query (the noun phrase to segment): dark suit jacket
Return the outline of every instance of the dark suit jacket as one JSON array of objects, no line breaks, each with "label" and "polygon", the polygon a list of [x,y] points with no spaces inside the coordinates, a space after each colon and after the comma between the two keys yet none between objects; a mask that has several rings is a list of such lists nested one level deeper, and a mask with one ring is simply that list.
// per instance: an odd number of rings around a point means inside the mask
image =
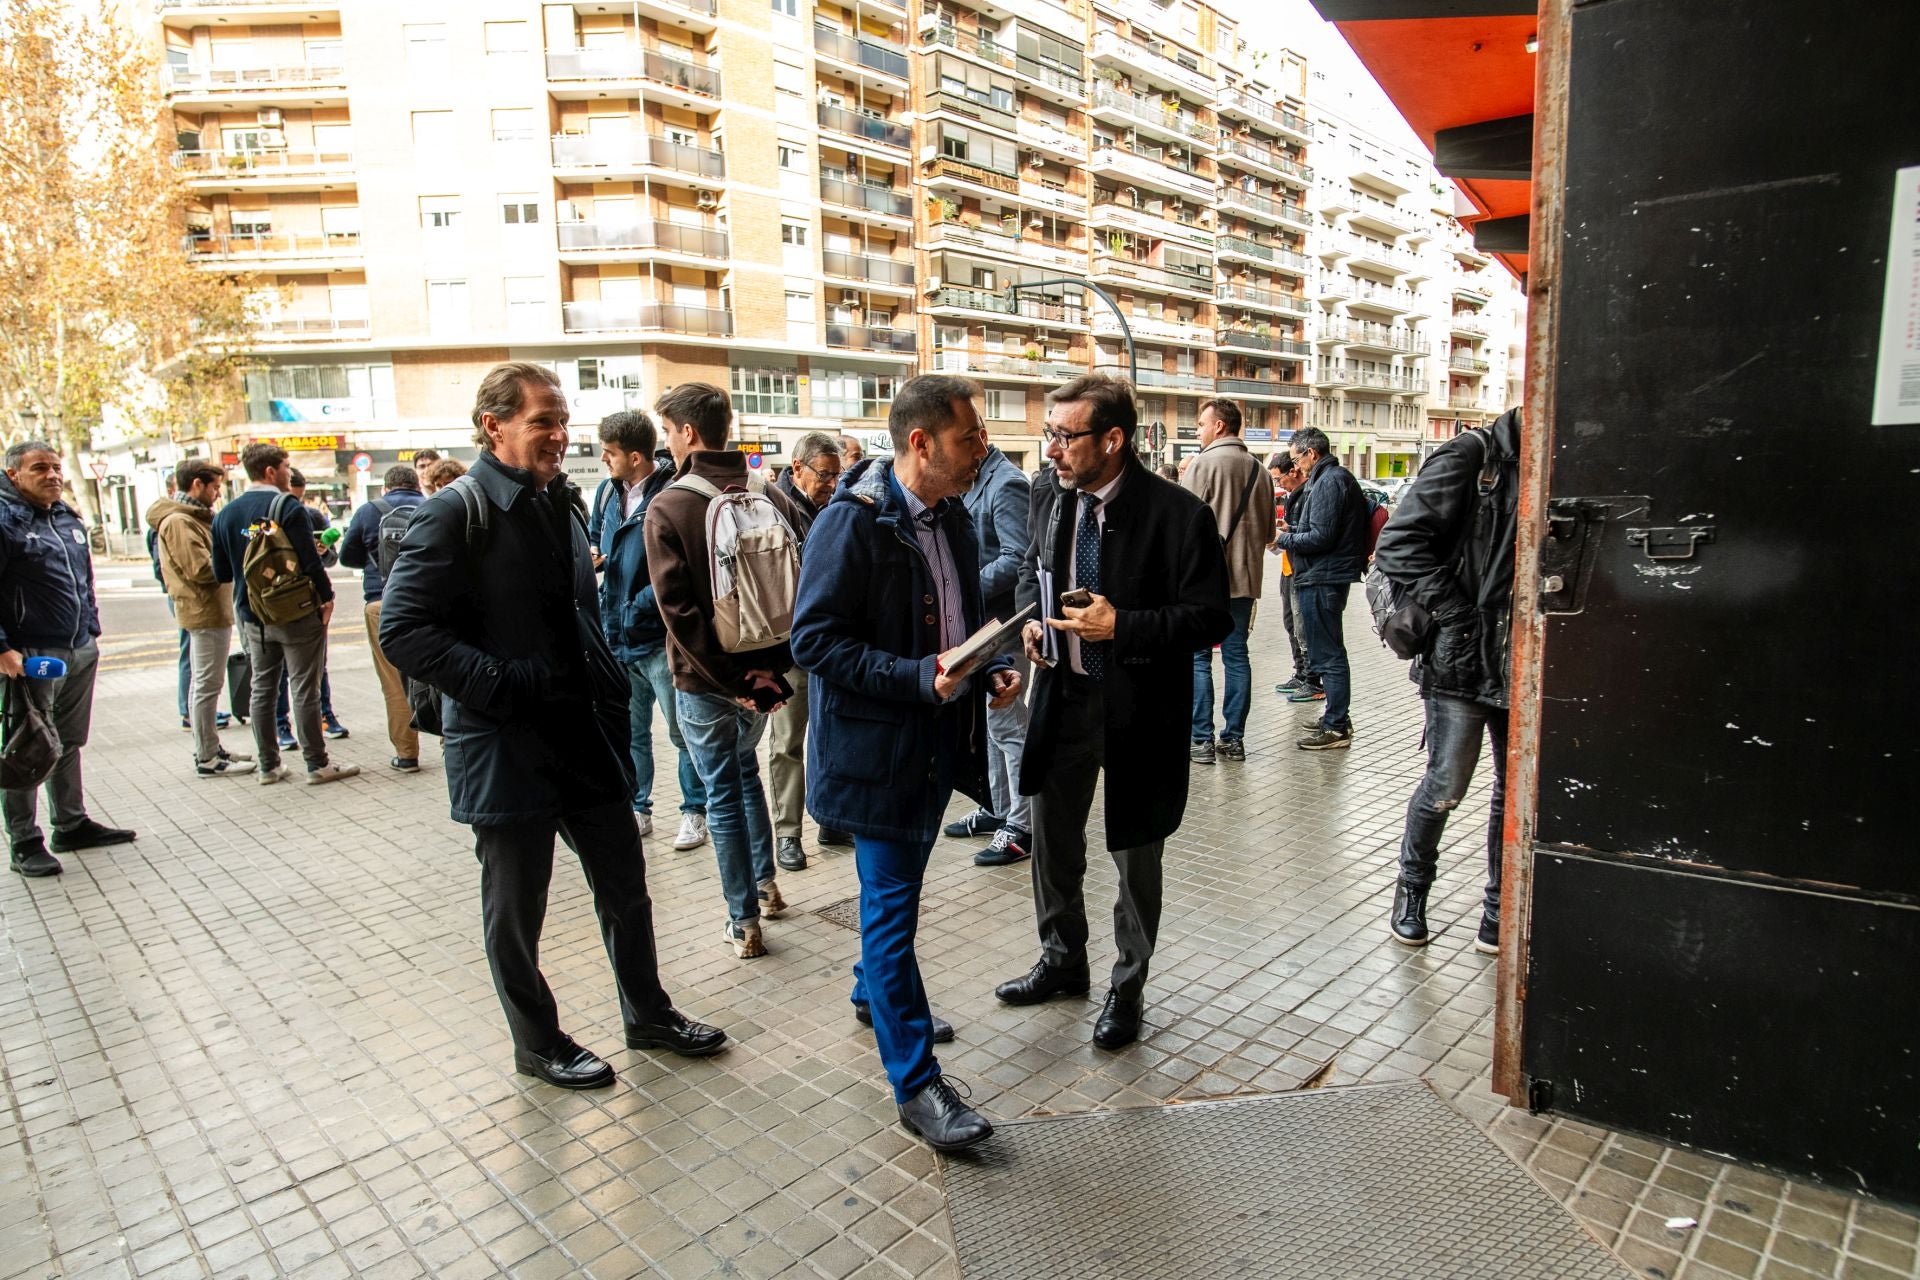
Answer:
[{"label": "dark suit jacket", "polygon": [[[1147,470],[1130,453],[1126,479],[1107,510],[1101,549],[1101,590],[1117,611],[1115,635],[1103,688],[1106,701],[1106,825],[1108,849],[1125,849],[1163,839],[1179,828],[1187,797],[1194,653],[1220,642],[1231,632],[1226,567],[1213,514],[1197,496]],[[1076,496],[1062,489],[1049,470],[1033,488],[1033,552],[1022,564],[1018,596],[1020,608],[1038,600],[1038,568],[1043,562],[1053,574],[1056,594],[1067,587]],[[1059,743],[1063,675],[1067,670],[1064,642],[1059,669],[1036,668],[1031,720],[1020,772],[1020,790],[1027,795],[1038,794]],[[1057,598],[1044,602],[1046,616],[1062,617]]]}]

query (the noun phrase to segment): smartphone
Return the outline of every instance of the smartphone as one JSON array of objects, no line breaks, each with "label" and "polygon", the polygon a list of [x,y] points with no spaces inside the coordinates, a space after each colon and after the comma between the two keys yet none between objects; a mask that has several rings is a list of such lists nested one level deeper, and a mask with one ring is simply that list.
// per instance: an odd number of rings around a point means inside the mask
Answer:
[{"label": "smartphone", "polygon": [[1093,603],[1093,594],[1090,590],[1083,588],[1078,588],[1062,594],[1060,601],[1063,608],[1087,608]]}]

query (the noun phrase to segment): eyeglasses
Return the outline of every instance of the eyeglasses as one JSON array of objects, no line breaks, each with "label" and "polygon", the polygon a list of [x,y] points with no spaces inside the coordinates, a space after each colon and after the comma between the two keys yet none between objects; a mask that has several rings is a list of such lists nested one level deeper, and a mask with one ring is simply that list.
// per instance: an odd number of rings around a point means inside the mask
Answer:
[{"label": "eyeglasses", "polygon": [[1090,428],[1085,430],[1074,432],[1063,431],[1045,427],[1041,433],[1044,440],[1050,445],[1059,445],[1064,446],[1077,439],[1099,434],[1100,428]]},{"label": "eyeglasses", "polygon": [[844,472],[838,468],[830,471],[825,470],[806,462],[794,462],[794,466],[804,468],[824,479],[839,479]]}]

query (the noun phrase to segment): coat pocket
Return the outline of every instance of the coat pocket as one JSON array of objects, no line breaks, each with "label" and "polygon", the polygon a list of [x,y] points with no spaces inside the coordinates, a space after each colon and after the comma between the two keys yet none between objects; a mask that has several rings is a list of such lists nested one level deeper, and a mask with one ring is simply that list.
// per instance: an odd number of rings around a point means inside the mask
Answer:
[{"label": "coat pocket", "polygon": [[826,732],[819,735],[824,773],[834,778],[864,785],[892,786],[899,770],[905,728],[899,715],[873,706],[835,700],[821,709]]}]

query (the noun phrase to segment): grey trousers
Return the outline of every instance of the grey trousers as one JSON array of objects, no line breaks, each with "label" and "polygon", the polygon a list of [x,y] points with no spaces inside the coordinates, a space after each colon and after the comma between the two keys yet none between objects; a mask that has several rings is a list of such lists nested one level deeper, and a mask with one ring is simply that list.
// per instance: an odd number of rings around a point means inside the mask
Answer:
[{"label": "grey trousers", "polygon": [[189,637],[191,673],[188,713],[193,734],[195,763],[206,763],[216,758],[221,748],[216,721],[218,702],[224,682],[232,632],[230,627],[193,629],[185,633]]},{"label": "grey trousers", "polygon": [[1008,824],[1030,834],[1033,830],[1032,799],[1018,792],[1018,774],[1027,734],[1028,712],[1026,697],[1031,680],[1030,663],[1023,654],[1016,656],[1016,668],[1022,679],[1022,694],[1005,707],[987,710],[988,756],[988,776],[994,814]]},{"label": "grey trousers", "polygon": [[1284,628],[1288,639],[1292,666],[1292,678],[1298,680],[1308,680],[1308,664],[1306,650],[1298,615],[1298,593],[1293,575],[1282,575],[1282,603]]},{"label": "grey trousers", "polygon": [[[68,831],[86,821],[80,754],[89,734],[99,649],[91,641],[82,648],[32,647],[22,650],[26,657],[42,656],[59,658],[67,664],[67,675],[57,680],[24,679],[20,682],[27,694],[48,717],[62,745],[62,753],[45,783],[54,829]],[[0,801],[10,842],[18,845],[43,836],[37,820],[37,788],[22,788],[0,792]]]},{"label": "grey trousers", "polygon": [[288,673],[291,723],[309,773],[330,763],[322,731],[320,688],[326,667],[327,634],[317,613],[285,626],[261,624],[251,620],[241,621],[241,637],[252,666],[250,714],[259,770],[264,773],[280,765],[281,757],[276,728],[279,688],[283,668]]},{"label": "grey trousers", "polygon": [[768,771],[772,794],[770,798],[775,837],[800,838],[805,810],[805,777],[804,754],[809,718],[809,681],[806,673],[794,667],[787,674],[795,695],[768,718],[769,763]]},{"label": "grey trousers", "polygon": [[[1070,679],[1063,691],[1062,720],[1053,766],[1032,805],[1036,822],[1032,866],[1035,906],[1043,957],[1050,967],[1072,972],[1087,969],[1088,924],[1083,894],[1087,852],[1086,828],[1098,773],[1104,765],[1105,721],[1104,696],[1098,685],[1084,678]],[[1162,905],[1164,840],[1111,852],[1119,874],[1119,893],[1113,910],[1117,956],[1111,979],[1113,989],[1137,1001],[1142,995],[1155,943]]]}]

